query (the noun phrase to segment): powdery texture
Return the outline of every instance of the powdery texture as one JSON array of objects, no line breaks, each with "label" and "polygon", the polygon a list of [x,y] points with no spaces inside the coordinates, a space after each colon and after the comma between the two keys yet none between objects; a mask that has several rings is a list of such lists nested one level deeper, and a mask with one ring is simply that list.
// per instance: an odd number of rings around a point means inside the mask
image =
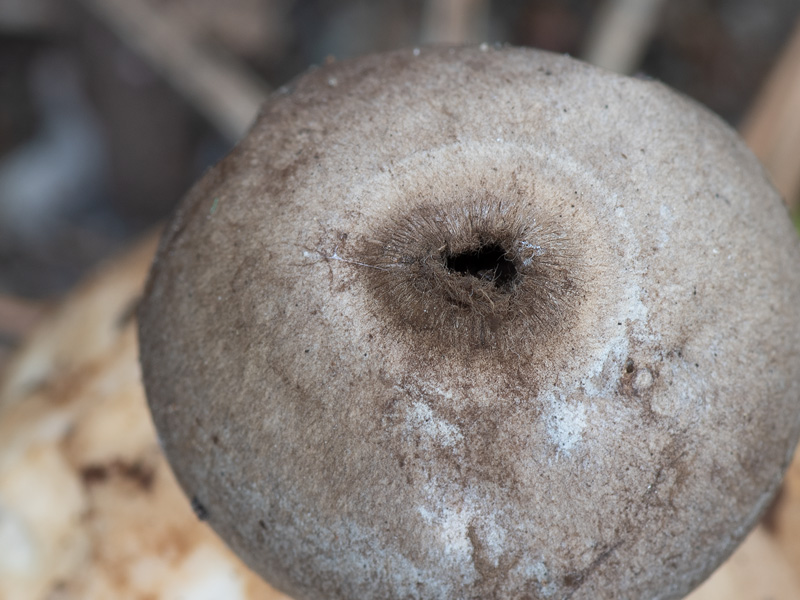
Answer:
[{"label": "powdery texture", "polygon": [[164,237],[141,312],[142,361],[147,392],[163,444],[184,489],[206,509],[209,522],[251,567],[298,600],[348,598],[454,598],[663,599],[680,597],[705,578],[749,531],[776,489],[797,437],[800,364],[798,245],[784,208],[756,161],[732,131],[713,115],[657,83],[625,78],[547,52],[484,48],[407,50],[335,64],[310,72],[273,96],[248,137],[187,196]]}]

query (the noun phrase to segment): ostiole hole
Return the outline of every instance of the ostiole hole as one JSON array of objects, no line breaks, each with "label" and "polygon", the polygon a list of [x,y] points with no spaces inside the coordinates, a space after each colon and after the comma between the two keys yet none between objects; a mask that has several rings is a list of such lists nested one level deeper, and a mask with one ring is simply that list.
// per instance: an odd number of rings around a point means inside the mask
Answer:
[{"label": "ostiole hole", "polygon": [[447,254],[443,256],[446,268],[452,273],[463,276],[469,276],[492,283],[496,289],[508,290],[517,276],[517,269],[514,263],[509,257],[505,249],[499,244],[489,244],[457,254]]}]

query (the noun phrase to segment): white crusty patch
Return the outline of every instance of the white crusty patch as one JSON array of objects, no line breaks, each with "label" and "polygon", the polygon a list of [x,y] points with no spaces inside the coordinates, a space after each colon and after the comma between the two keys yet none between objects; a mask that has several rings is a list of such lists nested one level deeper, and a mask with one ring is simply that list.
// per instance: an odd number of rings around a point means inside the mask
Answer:
[{"label": "white crusty patch", "polygon": [[468,528],[473,515],[471,510],[465,507],[455,508],[443,506],[433,511],[421,505],[419,512],[425,522],[437,530],[444,552],[450,554],[469,555],[472,551],[472,546],[468,536]]},{"label": "white crusty patch", "polygon": [[408,409],[407,414],[406,421],[408,428],[422,433],[440,446],[451,447],[464,438],[458,427],[435,415],[430,407],[426,404],[420,401],[414,401]]},{"label": "white crusty patch", "polygon": [[496,567],[505,551],[506,531],[497,522],[496,515],[491,507],[483,507],[479,497],[467,490],[460,490],[444,484],[435,477],[426,487],[426,502],[417,509],[422,519],[435,533],[441,545],[442,552],[456,560],[457,564],[466,565],[473,574],[476,549],[473,544],[473,535],[480,539],[480,550],[484,559],[489,559]]},{"label": "white crusty patch", "polygon": [[551,441],[558,449],[559,454],[568,454],[581,442],[583,432],[587,425],[587,408],[582,402],[569,402],[561,395],[557,398],[551,395],[549,401],[545,418],[546,428]]},{"label": "white crusty patch", "polygon": [[539,592],[542,597],[548,598],[554,595],[558,588],[556,584],[552,579],[545,563],[532,557],[524,557],[515,567],[514,572],[527,581],[536,581],[539,587]]},{"label": "white crusty patch", "polygon": [[[467,585],[475,575],[465,568],[462,555],[456,555],[450,562],[451,570],[432,569],[424,565],[419,565],[408,557],[388,546],[376,545],[374,532],[351,520],[342,520],[337,523],[319,523],[311,511],[303,510],[299,501],[292,505],[298,509],[296,515],[306,515],[295,523],[279,524],[275,531],[277,540],[294,544],[300,543],[300,554],[295,553],[294,561],[304,566],[304,571],[339,574],[352,584],[353,589],[363,586],[379,590],[383,582],[400,597],[421,600],[425,598],[454,598],[453,583],[460,579]],[[312,537],[305,537],[309,531],[315,532]],[[431,514],[432,519],[438,518]]]},{"label": "white crusty patch", "polygon": [[460,562],[464,560],[469,561],[472,553],[472,545],[469,539],[469,526],[476,513],[474,498],[465,495],[465,491],[447,481],[435,476],[425,485],[425,502],[418,507],[418,512],[426,524],[434,531],[441,544],[442,550],[447,554],[457,556]]},{"label": "white crusty patch", "polygon": [[670,231],[674,228],[676,219],[671,208],[667,205],[661,204],[659,211],[659,226],[658,237],[659,245],[662,249],[670,244]]},{"label": "white crusty patch", "polygon": [[507,534],[505,529],[498,524],[496,519],[496,515],[491,512],[481,511],[471,523],[475,530],[482,544],[482,550],[485,558],[490,560],[496,568],[499,564],[500,558],[504,553]]}]

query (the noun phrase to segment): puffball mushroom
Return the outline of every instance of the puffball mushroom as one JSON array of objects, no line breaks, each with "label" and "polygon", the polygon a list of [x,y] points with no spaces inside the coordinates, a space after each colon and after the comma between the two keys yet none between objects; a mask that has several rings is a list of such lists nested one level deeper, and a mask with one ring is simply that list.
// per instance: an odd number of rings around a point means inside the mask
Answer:
[{"label": "puffball mushroom", "polygon": [[552,53],[483,47],[402,51],[337,63],[311,71],[271,97],[247,138],[187,195],[161,243],[139,317],[144,383],[158,431],[178,478],[199,513],[254,570],[296,599],[370,598],[678,598],[702,581],[752,528],[775,492],[798,437],[800,362],[800,252],[784,207],[755,159],[732,130],[703,108],[656,82],[625,78]]}]

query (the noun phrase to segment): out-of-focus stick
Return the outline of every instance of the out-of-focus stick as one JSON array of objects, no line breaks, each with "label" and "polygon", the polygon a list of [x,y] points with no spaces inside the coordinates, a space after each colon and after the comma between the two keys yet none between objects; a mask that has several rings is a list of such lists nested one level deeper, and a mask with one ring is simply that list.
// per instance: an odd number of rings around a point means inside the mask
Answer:
[{"label": "out-of-focus stick", "polygon": [[459,44],[486,41],[489,4],[487,0],[427,0],[424,5],[423,10],[421,33],[421,41],[425,43],[448,44]]},{"label": "out-of-focus stick", "polygon": [[762,88],[740,129],[746,141],[765,166],[777,188],[791,209],[796,209],[800,199],[800,22],[798,22],[790,40]]},{"label": "out-of-focus stick", "polygon": [[630,74],[638,67],[647,48],[664,4],[664,0],[607,0],[600,8],[588,35],[588,39],[582,56],[584,60],[596,65],[619,73]]},{"label": "out-of-focus stick", "polygon": [[192,37],[177,23],[155,10],[142,0],[79,0],[83,5],[179,92],[231,142],[237,141],[246,133],[268,93],[268,87],[260,77],[234,58],[204,46]]}]

